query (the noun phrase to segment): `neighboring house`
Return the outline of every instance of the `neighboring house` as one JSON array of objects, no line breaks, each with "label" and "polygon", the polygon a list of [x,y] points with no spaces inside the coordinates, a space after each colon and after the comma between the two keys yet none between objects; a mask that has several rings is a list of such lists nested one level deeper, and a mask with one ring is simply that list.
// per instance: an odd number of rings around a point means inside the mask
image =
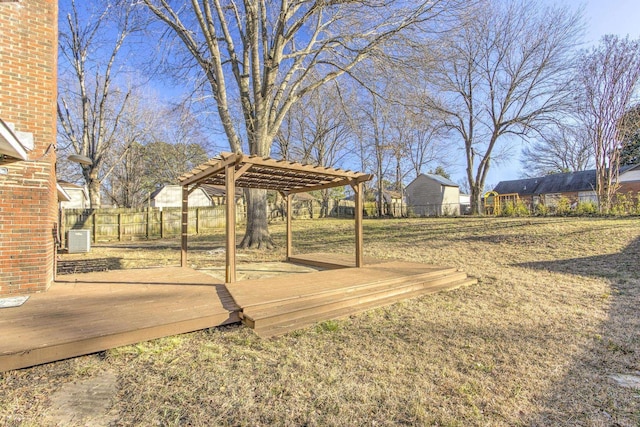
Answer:
[{"label": "neighboring house", "polygon": [[57,192],[58,202],[60,205],[65,202],[68,202],[72,200],[71,197],[63,187],[58,183],[56,186]]},{"label": "neighboring house", "polygon": [[0,232],[0,296],[12,294],[27,294],[46,290],[53,283],[56,243],[58,232],[58,189],[55,175],[56,153],[56,115],[58,27],[58,2],[54,0],[6,1],[0,1]]},{"label": "neighboring house", "polygon": [[[205,191],[210,198],[214,206],[220,206],[226,204],[226,189],[224,186],[212,185],[205,185],[200,186]],[[235,195],[236,205],[243,205],[244,201],[243,194],[243,189],[236,187],[235,191]]]},{"label": "neighboring house", "polygon": [[627,166],[621,168],[619,177],[618,182],[620,186],[618,190],[619,193],[626,193],[630,192],[640,194],[640,163],[635,165]]},{"label": "neighboring house", "polygon": [[[562,197],[568,199],[572,205],[581,202],[593,201],[597,203],[596,184],[596,170],[591,170],[566,173],[552,174],[541,177],[506,181],[502,181],[492,190],[500,195],[512,195],[517,194],[520,200],[528,206],[532,208],[541,203],[550,206],[555,206]],[[617,192],[622,193],[632,192],[636,193],[640,191],[640,165],[620,167],[618,182],[620,186]]]},{"label": "neighboring house", "polygon": [[459,185],[439,175],[433,174],[421,174],[407,186],[405,191],[408,205],[412,210],[415,215],[422,216],[459,215],[460,211],[460,200]]},{"label": "neighboring house", "polygon": [[[314,207],[318,217],[320,214],[319,210],[321,206],[321,201],[310,193],[303,192],[294,194],[292,199],[293,217],[296,218],[314,218]],[[281,216],[283,219],[286,218],[286,202],[279,198],[277,202],[269,207],[269,215],[272,217],[276,217]]]},{"label": "neighboring house", "polygon": [[[182,187],[179,185],[165,185],[150,194],[150,207],[164,208],[166,207],[173,208],[182,207]],[[188,205],[193,208],[198,207],[202,207],[213,206],[213,202],[205,190],[201,188],[198,188],[190,193],[188,199]]]},{"label": "neighboring house", "polygon": [[[225,204],[226,191],[223,187],[207,185],[203,185],[189,194],[188,201],[189,208],[217,206]],[[166,185],[153,192],[150,196],[150,206],[160,208],[176,208],[182,206],[182,187],[179,185]],[[242,189],[236,189],[236,204],[242,201]]]},{"label": "neighboring house", "polygon": [[384,190],[383,193],[383,199],[385,203],[392,204],[400,204],[404,202],[401,192],[389,190]]},{"label": "neighboring house", "polygon": [[60,207],[63,209],[88,209],[90,206],[90,202],[88,192],[85,186],[81,186],[76,184],[70,183],[62,180],[58,180],[58,184],[66,193],[69,197],[69,200],[60,202]]},{"label": "neighboring house", "polygon": [[406,202],[403,197],[401,192],[389,190],[384,190],[383,195],[385,215],[389,215],[395,217],[400,217],[406,215]]}]

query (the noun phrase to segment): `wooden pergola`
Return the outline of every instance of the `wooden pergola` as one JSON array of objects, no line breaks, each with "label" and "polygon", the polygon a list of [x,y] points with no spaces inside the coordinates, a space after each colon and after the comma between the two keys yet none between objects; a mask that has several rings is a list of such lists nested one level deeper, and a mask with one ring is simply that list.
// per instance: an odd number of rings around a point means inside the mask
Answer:
[{"label": "wooden pergola", "polygon": [[227,198],[226,211],[226,283],[236,282],[236,209],[234,197],[236,187],[262,189],[278,191],[286,200],[286,255],[288,261],[292,256],[292,195],[299,193],[349,185],[353,188],[355,195],[355,267],[363,267],[363,237],[362,230],[363,208],[363,183],[373,178],[370,174],[332,168],[308,165],[281,160],[231,153],[221,153],[218,157],[214,158],[179,177],[182,191],[181,267],[187,267],[188,198],[189,194],[202,184],[225,185]]}]

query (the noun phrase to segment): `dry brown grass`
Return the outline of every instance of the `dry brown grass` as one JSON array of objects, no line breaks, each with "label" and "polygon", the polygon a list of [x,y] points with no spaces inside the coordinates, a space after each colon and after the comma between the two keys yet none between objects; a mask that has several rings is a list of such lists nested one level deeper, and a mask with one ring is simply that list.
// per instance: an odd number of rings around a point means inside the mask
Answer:
[{"label": "dry brown grass", "polygon": [[[404,302],[339,321],[330,321],[273,340],[261,340],[242,325],[218,328],[125,347],[98,354],[3,374],[0,378],[0,422],[9,425],[44,425],[51,393],[65,384],[111,371],[118,372],[117,392],[109,414],[120,425],[419,425],[465,426],[472,425],[529,425],[640,426],[640,390],[620,387],[609,378],[611,374],[640,372],[640,218],[627,219],[471,219],[365,220],[365,255],[383,258],[394,258],[456,266],[479,278],[479,285]],[[294,222],[296,251],[350,251],[353,237],[351,221],[326,221]],[[121,258],[125,267],[176,264],[178,259],[177,241],[117,244],[93,248],[91,256]],[[224,258],[214,249],[223,245],[223,235],[194,238],[190,244],[190,264],[203,268],[221,264]],[[284,256],[281,249],[273,253],[243,252],[241,260],[277,260]],[[283,227],[273,226],[275,241],[283,243]]]}]

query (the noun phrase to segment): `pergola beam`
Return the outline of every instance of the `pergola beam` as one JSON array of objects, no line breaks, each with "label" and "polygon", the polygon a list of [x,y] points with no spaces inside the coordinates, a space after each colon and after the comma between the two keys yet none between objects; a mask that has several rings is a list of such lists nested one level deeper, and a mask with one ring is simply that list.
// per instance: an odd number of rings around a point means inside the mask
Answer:
[{"label": "pergola beam", "polygon": [[219,157],[211,160],[182,175],[179,179],[182,189],[182,222],[181,265],[186,268],[187,262],[188,205],[188,194],[200,185],[224,185],[226,192],[226,266],[225,279],[228,284],[236,281],[236,216],[235,187],[264,189],[278,191],[286,198],[287,214],[286,222],[287,260],[292,257],[292,198],[294,194],[349,185],[353,188],[355,195],[355,225],[356,267],[363,267],[363,182],[370,180],[372,176],[368,174],[332,168],[308,165],[281,160],[231,153],[221,153]]},{"label": "pergola beam", "polygon": [[217,161],[210,160],[207,162],[191,171],[183,181],[181,178],[181,185],[187,185],[204,180],[209,176],[222,172],[228,164],[234,163],[237,159],[233,154],[229,156],[227,155],[231,153],[221,153],[221,159]]}]

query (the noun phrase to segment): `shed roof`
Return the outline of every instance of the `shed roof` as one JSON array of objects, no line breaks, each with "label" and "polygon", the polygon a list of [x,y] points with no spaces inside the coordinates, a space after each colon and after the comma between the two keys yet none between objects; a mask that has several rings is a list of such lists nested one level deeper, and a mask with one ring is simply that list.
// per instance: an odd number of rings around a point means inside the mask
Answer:
[{"label": "shed roof", "polygon": [[221,153],[218,157],[214,158],[179,177],[179,181],[182,186],[195,184],[220,185],[225,185],[225,168],[232,165],[235,170],[236,187],[274,190],[286,193],[296,193],[347,185],[366,181],[371,179],[371,175],[364,173],[326,167],[308,165],[276,159],[232,153]]},{"label": "shed roof", "polygon": [[57,183],[62,187],[66,189],[84,189],[84,187],[80,185],[66,181],[67,180],[57,180]]},{"label": "shed roof", "polygon": [[[226,190],[225,186],[212,185],[208,185],[204,184],[206,185],[201,185],[201,188],[211,197],[226,197]],[[242,197],[243,190],[239,188],[235,188],[235,197],[237,198]]]},{"label": "shed roof", "polygon": [[422,176],[435,181],[444,186],[459,187],[459,185],[452,181],[440,175],[436,174],[424,173],[422,173],[407,186],[410,186],[415,182]]}]

